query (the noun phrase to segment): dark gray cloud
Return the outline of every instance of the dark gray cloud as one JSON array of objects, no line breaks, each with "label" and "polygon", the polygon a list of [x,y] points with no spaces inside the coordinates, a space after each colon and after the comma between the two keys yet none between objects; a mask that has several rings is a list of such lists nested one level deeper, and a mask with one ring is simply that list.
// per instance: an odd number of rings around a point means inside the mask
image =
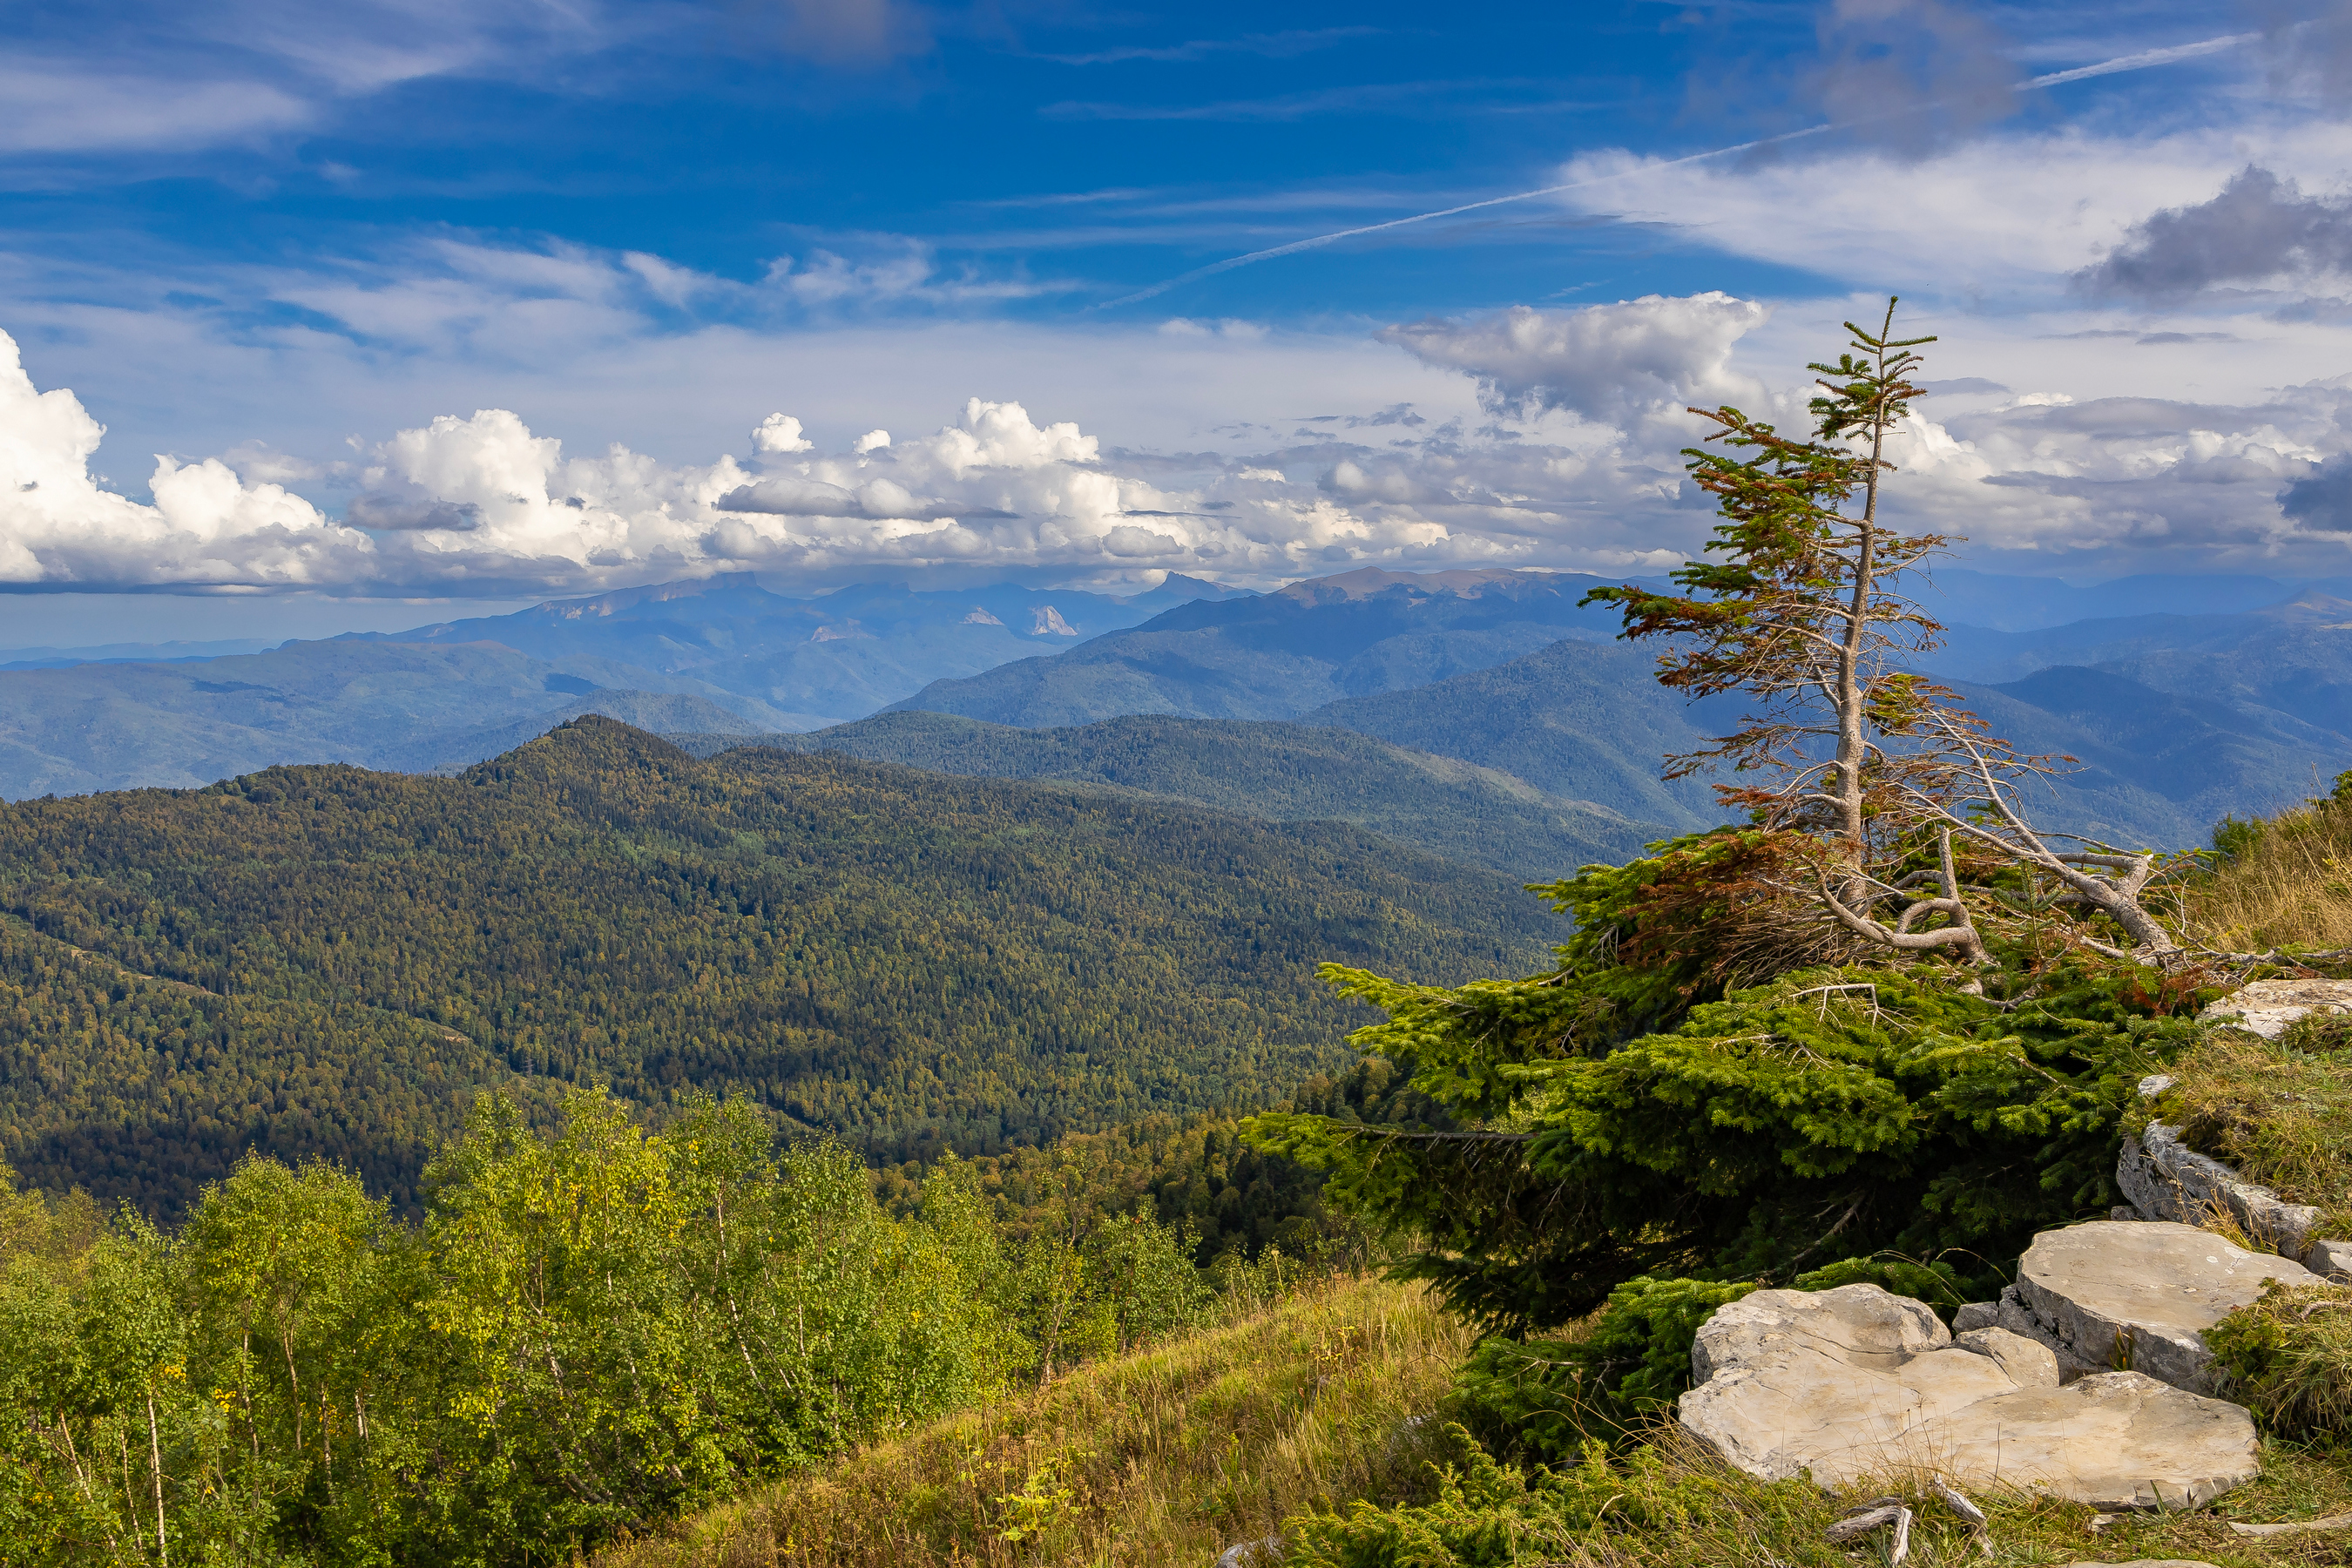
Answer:
[{"label": "dark gray cloud", "polygon": [[933,44],[931,19],[920,7],[897,0],[732,0],[730,19],[739,42],[757,50],[772,51],[831,67],[872,67],[929,52]]},{"label": "dark gray cloud", "polygon": [[2347,93],[2352,91],[2352,5],[2339,0],[2251,0],[2250,8],[2263,26],[2263,52],[2273,85],[2284,89],[2314,92],[2322,105],[2341,114]]},{"label": "dark gray cloud", "polygon": [[2352,533],[2352,453],[2329,458],[2311,476],[2293,480],[2279,494],[2282,513],[2307,531],[2332,533]]},{"label": "dark gray cloud", "polygon": [[407,486],[399,492],[379,490],[354,496],[346,508],[346,520],[352,526],[374,531],[404,532],[426,531],[473,531],[481,525],[481,509],[477,503],[450,501],[433,497],[418,487]]},{"label": "dark gray cloud", "polygon": [[1937,0],[1835,0],[1818,15],[1821,57],[1802,85],[1825,116],[1851,125],[1855,135],[1912,153],[1923,153],[1950,138],[2007,117],[2017,109],[2022,73],[2000,33],[1980,16]]},{"label": "dark gray cloud", "polygon": [[2278,278],[2308,278],[2352,268],[2352,200],[2305,195],[2295,182],[2251,164],[2230,180],[2217,195],[2200,205],[2160,210],[2132,228],[2125,243],[2100,263],[2075,275],[2075,282],[2094,298],[2175,302],[2218,285],[2254,283]]}]

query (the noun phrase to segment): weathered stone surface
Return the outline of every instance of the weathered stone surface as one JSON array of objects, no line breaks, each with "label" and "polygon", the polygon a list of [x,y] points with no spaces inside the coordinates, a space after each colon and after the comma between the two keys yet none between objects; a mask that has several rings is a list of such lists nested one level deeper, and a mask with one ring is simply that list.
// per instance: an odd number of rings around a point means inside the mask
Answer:
[{"label": "weathered stone surface", "polygon": [[1957,1336],[1975,1330],[1995,1326],[1999,1320],[1999,1302],[1975,1302],[1963,1305],[1955,1310],[1951,1331]]},{"label": "weathered stone surface", "polygon": [[1970,1330],[1955,1335],[1954,1347],[1990,1357],[2021,1387],[2056,1387],[2062,1384],[2061,1369],[2053,1351],[2042,1342],[1995,1326]]},{"label": "weathered stone surface", "polygon": [[2062,1382],[2069,1382],[2080,1376],[2113,1369],[2105,1362],[2085,1362],[2076,1357],[2071,1347],[2062,1343],[2052,1330],[2037,1320],[2021,1297],[2015,1283],[2006,1288],[1997,1303],[1996,1325],[2010,1332],[2038,1342],[2052,1351],[2060,1369]]},{"label": "weathered stone surface", "polygon": [[1894,1295],[1876,1286],[1854,1285],[1824,1291],[1764,1290],[1720,1307],[1702,1326],[1693,1343],[1693,1385],[1706,1384],[1720,1372],[1783,1360],[1791,1346],[1820,1331],[1831,1334],[1838,1346],[1841,1365],[1899,1367],[1919,1352],[1950,1344],[1950,1333],[1925,1302]]},{"label": "weathered stone surface", "polygon": [[[2315,1207],[2287,1203],[2269,1188],[2246,1181],[2232,1167],[2182,1145],[2178,1128],[2153,1122],[2142,1135],[2124,1138],[2117,1171],[2118,1184],[2132,1203],[2111,1211],[2110,1219],[2157,1219],[2203,1226],[2225,1215],[2242,1234],[2297,1260],[2316,1275],[2334,1279],[2352,1279],[2352,1242],[2326,1239],[2315,1235],[2323,1215]],[[2273,984],[2288,987],[2303,999],[2280,1005],[2296,1016],[2312,1009],[2307,994],[2315,986],[2336,986],[2352,994],[2352,982],[2264,983],[2245,988],[2240,995]],[[2153,1100],[2176,1084],[2171,1075],[2147,1075],[2137,1088],[2141,1098]],[[2221,1016],[2226,1002],[2210,1005],[2200,1017],[2210,1022]]]},{"label": "weathered stone surface", "polygon": [[2015,1299],[2062,1356],[2087,1364],[2123,1364],[2190,1393],[2213,1394],[2218,1375],[2200,1335],[2229,1312],[2257,1299],[2268,1279],[2309,1283],[2314,1276],[2291,1259],[2246,1250],[2210,1232],[2182,1224],[2095,1221],[2038,1235],[2021,1262]]},{"label": "weathered stone surface", "polygon": [[2184,1393],[2137,1373],[2103,1373],[2060,1387],[2047,1350],[1989,1328],[1971,1348],[1956,1345],[1923,1305],[1894,1297],[1874,1286],[1856,1285],[1823,1292],[1761,1290],[1721,1309],[1700,1329],[1692,1359],[1698,1384],[1680,1400],[1681,1423],[1738,1468],[1770,1479],[1805,1475],[1833,1488],[1895,1472],[1936,1473],[1967,1489],[2017,1486],[2103,1507],[2201,1504],[2257,1474],[2252,1418],[2234,1405]]},{"label": "weathered stone surface", "polygon": [[2125,1137],[2117,1166],[2117,1183],[2144,1217],[2200,1226],[2225,1215],[2247,1237],[2274,1248],[2284,1257],[2298,1258],[2313,1245],[2322,1215],[2316,1207],[2285,1203],[2268,1188],[2243,1180],[2231,1166],[2183,1146],[2177,1128],[2152,1122],[2141,1135]]},{"label": "weathered stone surface", "polygon": [[2352,1013],[2352,981],[2312,980],[2269,980],[2253,982],[2205,1007],[2198,1016],[2199,1022],[2210,1024],[2229,1021],[2265,1039],[2275,1040],[2296,1020],[2315,1011]]},{"label": "weathered stone surface", "polygon": [[2307,1269],[2326,1279],[2337,1281],[2352,1280],[2352,1241],[2320,1239],[2307,1244],[2300,1259]]}]

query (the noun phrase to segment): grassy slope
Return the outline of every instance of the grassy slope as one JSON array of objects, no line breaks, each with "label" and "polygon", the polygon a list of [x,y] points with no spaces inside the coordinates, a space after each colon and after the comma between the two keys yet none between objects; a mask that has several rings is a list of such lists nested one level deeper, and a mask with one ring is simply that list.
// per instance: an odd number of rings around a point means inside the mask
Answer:
[{"label": "grassy slope", "polygon": [[[1435,1464],[1469,1476],[1472,1457],[1444,1427],[1444,1395],[1469,1336],[1413,1288],[1359,1281],[1163,1346],[1086,1368],[1039,1392],[950,1418],[685,1520],[664,1534],[605,1552],[593,1568],[948,1568],[1045,1563],[1107,1568],[1207,1568],[1224,1547],[1288,1531],[1293,1563],[1387,1568],[1546,1563],[1590,1568],[1715,1568],[1750,1563],[1829,1568],[1881,1561],[1870,1547],[1832,1549],[1822,1531],[1874,1488],[1832,1496],[1802,1482],[1764,1483],[1737,1473],[1667,1430],[1637,1458],[1567,1474],[1558,1490],[1479,1510],[1484,1541],[1448,1540]],[[2352,1478],[2338,1460],[2273,1443],[2261,1480],[2201,1513],[2125,1517],[2096,1526],[2091,1508],[2021,1497],[1985,1498],[2000,1565],[2185,1559],[2231,1568],[2274,1568],[2342,1561],[2328,1538],[2247,1542],[2229,1533],[2227,1522],[2305,1519],[2352,1510]],[[1435,1501],[1423,1531],[1340,1555],[1318,1542],[1357,1502]],[[1913,1563],[1949,1566],[1982,1561],[1957,1520],[1931,1499],[1918,1498]],[[1303,1532],[1292,1521],[1316,1515],[1328,1522]]]},{"label": "grassy slope", "polygon": [[[2158,1107],[2160,1117],[2182,1125],[2187,1142],[2295,1201],[2327,1211],[2326,1235],[2352,1235],[2352,1028],[2313,1018],[2273,1044],[2238,1031],[2218,1031],[2184,1056],[2172,1070],[2179,1084]],[[2352,801],[2310,802],[2242,830],[2230,862],[2186,884],[2180,896],[2179,921],[2187,939],[2209,947],[2238,951],[2340,949],[2352,944]],[[2345,973],[2342,964],[2314,959],[2328,973]]]},{"label": "grassy slope", "polygon": [[1042,1390],[936,1423],[824,1469],[795,1478],[685,1521],[668,1535],[604,1553],[597,1568],[913,1568],[917,1564],[1088,1564],[1139,1568],[1210,1563],[1225,1546],[1270,1535],[1294,1512],[1362,1496],[1397,1498],[1415,1486],[1442,1438],[1428,1421],[1467,1344],[1467,1334],[1416,1288],[1366,1281],[1338,1285],[1224,1327],[1081,1370]]},{"label": "grassy slope", "polygon": [[1621,861],[1670,829],[1586,802],[1551,795],[1507,773],[1450,757],[1412,751],[1347,731],[1280,723],[1133,715],[1072,729],[1029,730],[927,711],[886,714],[805,736],[762,738],[787,750],[825,751],[965,776],[1062,780],[1128,789],[1279,821],[1344,821],[1438,855],[1532,881],[1565,876],[1593,860]]}]

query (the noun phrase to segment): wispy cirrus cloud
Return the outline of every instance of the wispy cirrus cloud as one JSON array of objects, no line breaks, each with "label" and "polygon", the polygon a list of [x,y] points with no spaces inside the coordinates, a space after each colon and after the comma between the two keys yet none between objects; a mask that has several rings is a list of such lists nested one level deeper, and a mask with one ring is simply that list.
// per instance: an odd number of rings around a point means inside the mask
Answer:
[{"label": "wispy cirrus cloud", "polygon": [[1037,58],[1070,66],[1089,66],[1134,62],[1192,63],[1230,54],[1271,58],[1288,58],[1356,39],[1385,36],[1390,29],[1367,26],[1342,26],[1244,35],[1233,38],[1191,40],[1166,46],[1129,46],[1081,53],[1045,54]]},{"label": "wispy cirrus cloud", "polygon": [[93,26],[89,16],[30,6],[18,18],[10,59],[0,70],[0,153],[52,154],[164,152],[178,154],[316,127],[336,104],[425,78],[484,73],[519,79],[611,42],[626,26],[606,18],[595,5],[569,6],[535,0],[362,0],[323,8],[272,0],[195,0],[187,5],[117,13]]},{"label": "wispy cirrus cloud", "polygon": [[47,61],[21,55],[0,66],[0,153],[32,153],[104,152],[175,145],[211,145],[294,130],[311,121],[315,106],[305,97],[252,79],[194,79],[165,74],[92,73],[79,61]]},{"label": "wispy cirrus cloud", "polygon": [[1417,112],[1436,101],[1507,92],[1523,94],[1558,86],[1530,79],[1473,79],[1360,84],[1265,98],[1186,104],[1069,100],[1045,105],[1037,111],[1043,119],[1066,121],[1291,121],[1326,114]]}]

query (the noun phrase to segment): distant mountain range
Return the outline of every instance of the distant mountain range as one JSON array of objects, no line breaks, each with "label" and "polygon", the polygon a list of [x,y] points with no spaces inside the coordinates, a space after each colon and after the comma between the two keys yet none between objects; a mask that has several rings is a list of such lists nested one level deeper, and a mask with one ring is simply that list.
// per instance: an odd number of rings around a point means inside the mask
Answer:
[{"label": "distant mountain range", "polygon": [[1592,861],[1620,862],[1674,827],[1537,788],[1509,773],[1332,727],[1147,715],[1120,717],[1077,728],[1026,730],[927,712],[900,712],[809,734],[673,736],[684,747],[705,756],[746,744],[834,752],[963,776],[1071,782],[1181,801],[1278,822],[1341,821],[1446,858],[1529,880],[1556,879]]},{"label": "distant mountain range", "polygon": [[[741,716],[783,729],[810,729],[864,717],[937,679],[978,673],[1044,651],[1055,653],[1196,600],[1244,596],[1211,582],[1171,574],[1160,587],[1131,598],[1001,584],[963,591],[915,591],[891,584],[856,585],[815,599],[793,599],[761,587],[749,573],[551,603],[506,616],[451,622],[392,634],[360,634],[336,640],[439,646],[488,642],[562,667],[585,657],[687,686]],[[633,683],[615,672],[597,684],[612,689]],[[682,685],[635,682],[644,690],[682,689]]]},{"label": "distant mountain range", "polygon": [[869,585],[805,601],[775,595],[743,574],[546,604],[517,614],[427,626],[404,634],[362,634],[223,658],[121,662],[107,648],[80,662],[0,671],[0,797],[158,785],[187,787],[280,763],[334,761],[402,771],[450,770],[505,751],[576,716],[594,712],[654,731],[749,732],[816,728],[859,717],[943,675],[969,673],[1142,621],[1169,607],[1233,591],[1181,576],[1134,599],[1000,585],[953,594]]},{"label": "distant mountain range", "polygon": [[[1737,723],[1741,705],[1727,697],[1689,706],[1654,685],[1653,655],[1601,637],[1614,624],[1575,602],[1595,580],[1565,574],[1459,574],[1424,579],[1361,572],[1245,601],[1194,605],[1047,659],[1030,659],[963,679],[937,682],[898,706],[1038,727],[1097,720],[1116,711],[1157,711],[1340,728],[1507,773],[1548,795],[1602,808],[1628,820],[1686,830],[1718,819],[1707,782],[1659,780],[1660,753],[1693,751]],[[2028,751],[2076,757],[2039,810],[2052,827],[2138,844],[2198,844],[2222,814],[2275,808],[2352,763],[2352,604],[2309,593],[2245,615],[2141,616],[2011,634],[1961,626],[1928,666],[1957,683],[1997,730]],[[1559,639],[1510,660],[1478,656],[1556,632]]]},{"label": "distant mountain range", "polygon": [[[1614,641],[1615,616],[1578,603],[1601,577],[1493,570],[1412,574],[1364,569],[1252,595],[1181,576],[1134,599],[1005,585],[947,592],[871,584],[796,600],[741,574],[552,603],[518,613],[224,657],[118,662],[130,648],[19,650],[47,668],[0,670],[0,793],[13,797],[145,784],[192,785],[282,762],[341,761],[404,771],[453,772],[582,714],[599,713],[711,749],[753,737],[969,775],[1067,780],[1171,797],[1279,820],[1340,819],[1466,862],[1538,878],[1717,819],[1706,781],[1661,782],[1660,753],[1692,750],[1738,721],[1736,700],[1687,706],[1655,685],[1652,653]],[[1954,622],[1945,646],[1923,661],[2023,748],[2079,758],[2042,809],[2052,826],[2137,843],[2199,843],[2220,815],[2273,809],[2352,765],[2352,598],[2264,578],[2137,579],[2095,587],[1948,570],[1933,584],[1929,606]]]},{"label": "distant mountain range", "polygon": [[1614,635],[1619,618],[1605,606],[1579,607],[1585,592],[1612,580],[1558,572],[1461,571],[1415,575],[1367,568],[1243,599],[1192,604],[1053,657],[1027,658],[971,678],[938,680],[894,706],[896,710],[947,712],[995,723],[1034,727],[1081,724],[1129,713],[1168,713],[1204,719],[1286,720],[1333,700],[1402,689],[1507,662],[1569,636],[1604,640]]}]

